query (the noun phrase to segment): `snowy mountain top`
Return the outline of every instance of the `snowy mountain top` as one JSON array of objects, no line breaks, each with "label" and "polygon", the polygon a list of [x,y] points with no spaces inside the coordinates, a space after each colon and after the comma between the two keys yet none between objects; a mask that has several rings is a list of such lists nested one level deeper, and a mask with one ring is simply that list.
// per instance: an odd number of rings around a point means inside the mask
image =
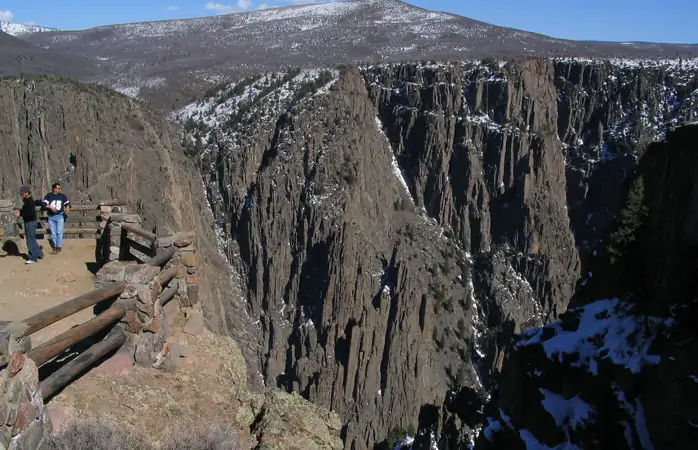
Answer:
[{"label": "snowy mountain top", "polygon": [[31,33],[57,31],[56,29],[30,24],[23,24],[0,21],[0,30],[6,33],[14,36],[18,36]]}]

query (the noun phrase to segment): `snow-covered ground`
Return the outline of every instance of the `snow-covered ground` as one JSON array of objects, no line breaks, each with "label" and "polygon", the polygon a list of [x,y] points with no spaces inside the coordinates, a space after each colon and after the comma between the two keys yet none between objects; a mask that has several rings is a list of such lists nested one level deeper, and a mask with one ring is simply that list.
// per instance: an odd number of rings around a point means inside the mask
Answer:
[{"label": "snow-covered ground", "polygon": [[633,373],[638,373],[646,364],[658,364],[662,356],[649,354],[649,349],[659,328],[671,325],[671,320],[652,317],[643,318],[632,314],[632,306],[615,298],[596,302],[568,311],[579,316],[579,324],[576,329],[568,330],[559,322],[526,332],[515,348],[536,345],[542,346],[548,358],[561,362],[570,360],[572,355],[577,356],[569,364],[576,367],[583,367],[594,375],[598,375],[600,361],[608,361],[628,369]]}]

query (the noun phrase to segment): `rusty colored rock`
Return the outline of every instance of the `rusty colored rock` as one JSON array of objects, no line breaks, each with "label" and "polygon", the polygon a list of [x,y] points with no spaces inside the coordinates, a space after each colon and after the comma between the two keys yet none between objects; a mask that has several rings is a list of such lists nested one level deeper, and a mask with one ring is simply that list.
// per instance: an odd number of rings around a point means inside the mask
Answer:
[{"label": "rusty colored rock", "polygon": [[139,303],[141,302],[137,303],[137,309],[139,313],[139,317],[150,319],[154,316],[155,310],[153,303]]},{"label": "rusty colored rock", "polygon": [[137,333],[141,331],[142,325],[138,318],[136,311],[131,310],[127,310],[122,321],[127,324],[127,331],[131,333]]},{"label": "rusty colored rock", "polygon": [[28,388],[32,392],[34,392],[38,386],[39,382],[39,372],[37,367],[35,363],[30,358],[26,358],[23,365],[22,370],[19,372],[18,379],[22,383],[24,387]]},{"label": "rusty colored rock", "polygon": [[161,315],[152,319],[152,320],[149,325],[148,325],[143,329],[146,331],[153,333],[160,333],[163,329],[163,316]]},{"label": "rusty colored rock", "polygon": [[183,253],[181,256],[181,261],[184,266],[189,267],[195,267],[197,262],[197,254],[195,253]]},{"label": "rusty colored rock", "polygon": [[189,302],[190,305],[194,305],[198,304],[199,300],[199,289],[198,285],[193,284],[189,284],[188,286],[187,284],[187,291]]},{"label": "rusty colored rock", "polygon": [[156,352],[155,347],[155,334],[144,332],[137,336],[134,356],[135,362],[139,365],[147,367],[153,363]]},{"label": "rusty colored rock", "polygon": [[[114,261],[110,261],[101,268],[97,274],[97,280],[110,282],[115,281],[124,281],[126,275],[125,270],[129,267],[136,264],[132,262]],[[117,246],[113,248],[110,248],[110,251],[118,256],[120,250]]]},{"label": "rusty colored rock", "polygon": [[20,403],[17,412],[16,420],[12,426],[11,435],[14,437],[26,430],[39,416],[39,410],[27,399],[23,399]]},{"label": "rusty colored rock", "polygon": [[120,298],[129,299],[135,298],[138,294],[138,291],[136,287],[132,285],[128,285],[120,295]]},{"label": "rusty colored rock", "polygon": [[157,276],[160,271],[159,267],[143,264],[145,265],[137,265],[131,266],[126,269],[125,276],[125,280],[127,283],[140,284],[147,284],[151,282]]},{"label": "rusty colored rock", "polygon": [[194,275],[190,275],[186,277],[186,283],[189,285],[197,285],[199,281],[198,278],[198,276]]},{"label": "rusty colored rock", "polygon": [[152,305],[155,299],[157,294],[156,290],[154,290],[153,286],[143,285],[137,285],[136,287],[138,303],[144,304],[148,304]]},{"label": "rusty colored rock", "polygon": [[24,364],[25,356],[21,352],[16,351],[11,354],[10,361],[8,367],[9,377],[13,377],[20,372]]},{"label": "rusty colored rock", "polygon": [[186,247],[190,245],[194,242],[195,236],[195,232],[182,232],[175,235],[175,240],[174,245],[177,247]]}]

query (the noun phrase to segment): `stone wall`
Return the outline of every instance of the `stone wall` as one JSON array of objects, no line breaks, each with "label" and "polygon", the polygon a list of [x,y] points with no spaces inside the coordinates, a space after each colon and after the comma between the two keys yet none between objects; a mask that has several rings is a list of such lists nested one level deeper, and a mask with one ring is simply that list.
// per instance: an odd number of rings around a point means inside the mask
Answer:
[{"label": "stone wall", "polygon": [[0,426],[0,450],[34,450],[40,447],[43,440],[51,432],[52,428],[48,415],[45,411],[42,395],[39,389],[39,378],[38,369],[34,362],[25,355],[31,350],[30,338],[24,336],[26,325],[14,322],[12,323],[0,323],[0,387],[0,418],[4,421]]},{"label": "stone wall", "polygon": [[13,243],[15,248],[19,239],[16,219],[13,214],[14,205],[12,200],[4,200],[0,199],[0,255],[4,255],[12,250],[9,248]]},{"label": "stone wall", "polygon": [[[143,366],[161,367],[168,360],[170,347],[166,345],[169,329],[176,317],[184,317],[190,322],[201,322],[201,313],[198,298],[197,256],[194,233],[178,233],[172,236],[159,238],[151,244],[152,254],[148,255],[132,246],[134,241],[144,247],[148,245],[129,235],[127,239],[122,227],[123,223],[139,224],[141,219],[136,215],[112,214],[105,229],[104,247],[108,247],[107,262],[97,274],[97,285],[112,282],[124,282],[128,284],[117,301],[126,305],[126,314],[122,320],[127,336],[124,352],[128,354],[134,363]],[[169,250],[174,247],[174,253],[171,259],[162,267],[147,264],[148,258]],[[175,275],[168,280],[167,273]]]}]

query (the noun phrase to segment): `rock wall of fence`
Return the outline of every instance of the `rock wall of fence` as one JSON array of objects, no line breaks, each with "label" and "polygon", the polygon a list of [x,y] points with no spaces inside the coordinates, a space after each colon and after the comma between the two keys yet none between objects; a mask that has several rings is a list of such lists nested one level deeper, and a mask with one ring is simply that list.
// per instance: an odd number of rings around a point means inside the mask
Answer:
[{"label": "rock wall of fence", "polygon": [[[182,317],[189,323],[200,322],[203,327],[198,291],[197,254],[194,232],[182,232],[171,236],[157,237],[155,232],[140,228],[141,219],[138,215],[126,214],[122,207],[102,204],[99,208],[98,259],[103,264],[97,275],[96,288],[105,287],[108,292],[113,292],[109,298],[102,289],[103,300],[95,297],[95,315],[106,311],[102,318],[115,311],[121,319],[108,334],[120,338],[108,343],[109,347],[129,357],[134,364],[164,369],[176,367],[178,354],[175,346],[168,343],[168,335],[175,318]],[[40,357],[40,348],[33,352],[30,337],[32,331],[25,322],[0,322],[0,421],[0,450],[37,450],[53,429],[44,407],[44,395],[51,396],[55,389],[70,382],[69,370],[49,389],[44,386],[49,380],[39,381],[37,362],[46,361],[53,353]],[[16,245],[19,235],[12,201],[0,201],[0,243],[13,241]],[[90,349],[107,343],[108,337]],[[121,282],[118,289],[113,288],[115,282]],[[68,302],[83,301],[76,298]],[[87,295],[95,295],[96,290]]]},{"label": "rock wall of fence", "polygon": [[36,450],[52,431],[52,427],[48,415],[44,409],[44,403],[39,386],[39,374],[37,366],[27,355],[31,348],[30,338],[23,335],[27,325],[16,323],[0,323],[0,367],[4,367],[0,372],[0,419],[5,420],[0,426],[0,450],[12,449],[23,450]]},{"label": "rock wall of fence", "polygon": [[11,200],[4,200],[0,199],[0,255],[9,252],[8,245],[16,246],[18,239],[18,232],[16,224],[16,219],[13,214],[14,205]]},{"label": "rock wall of fence", "polygon": [[135,363],[142,366],[159,367],[166,364],[170,358],[167,337],[175,317],[182,315],[196,321],[201,315],[198,292],[197,255],[194,232],[185,232],[158,238],[151,231],[138,229],[138,235],[133,232],[141,222],[138,215],[112,213],[103,233],[101,246],[106,262],[97,274],[97,285],[119,281],[127,282],[127,286],[118,300],[126,306],[126,313],[122,321],[127,334],[125,348]]}]

